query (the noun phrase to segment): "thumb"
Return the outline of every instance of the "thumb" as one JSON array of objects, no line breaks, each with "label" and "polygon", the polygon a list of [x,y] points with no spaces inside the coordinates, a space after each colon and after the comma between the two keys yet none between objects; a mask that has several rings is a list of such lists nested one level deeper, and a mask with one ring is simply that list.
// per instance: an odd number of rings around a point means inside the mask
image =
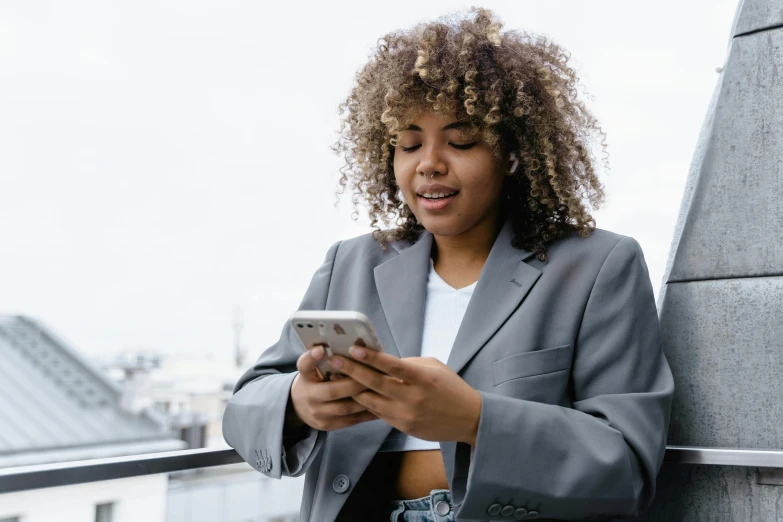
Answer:
[{"label": "thumb", "polygon": [[297,362],[297,368],[304,379],[311,381],[319,382],[323,380],[322,376],[318,370],[317,365],[324,357],[324,347],[317,345],[306,350],[299,358]]}]

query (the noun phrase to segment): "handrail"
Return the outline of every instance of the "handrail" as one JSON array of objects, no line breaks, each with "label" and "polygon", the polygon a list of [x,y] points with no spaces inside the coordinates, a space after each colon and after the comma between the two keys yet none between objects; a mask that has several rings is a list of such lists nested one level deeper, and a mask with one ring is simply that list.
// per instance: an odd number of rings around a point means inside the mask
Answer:
[{"label": "handrail", "polygon": [[770,450],[723,448],[707,447],[674,446],[667,446],[664,461],[668,463],[749,467],[757,467],[783,470],[783,450]]},{"label": "handrail", "polygon": [[[173,451],[148,454],[5,468],[0,470],[0,494],[50,487],[78,484],[225,465],[245,462],[234,449],[204,449]],[[667,446],[663,462],[681,464],[710,465],[753,467],[783,470],[783,450],[768,450],[675,446]]]},{"label": "handrail", "polygon": [[15,492],[42,488],[86,483],[164,473],[239,463],[244,462],[234,449],[194,449],[126,456],[15,467],[0,469],[0,493]]}]

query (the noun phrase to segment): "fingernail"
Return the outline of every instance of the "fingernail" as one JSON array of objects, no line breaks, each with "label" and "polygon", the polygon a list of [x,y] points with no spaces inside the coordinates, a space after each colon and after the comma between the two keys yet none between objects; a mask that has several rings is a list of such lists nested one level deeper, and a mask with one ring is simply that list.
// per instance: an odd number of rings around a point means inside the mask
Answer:
[{"label": "fingernail", "polygon": [[366,354],[364,349],[354,346],[352,346],[349,350],[352,356],[358,359],[364,359]]},{"label": "fingernail", "polygon": [[343,361],[338,358],[334,358],[330,359],[330,364],[335,367],[339,369],[343,367]]},{"label": "fingernail", "polygon": [[310,354],[312,358],[316,359],[320,359],[323,354],[323,348],[320,346],[313,348],[310,350]]}]

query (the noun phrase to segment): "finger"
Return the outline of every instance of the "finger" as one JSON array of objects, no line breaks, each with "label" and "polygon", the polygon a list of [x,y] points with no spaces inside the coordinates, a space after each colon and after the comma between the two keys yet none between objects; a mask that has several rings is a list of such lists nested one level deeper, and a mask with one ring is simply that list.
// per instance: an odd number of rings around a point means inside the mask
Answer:
[{"label": "finger", "polygon": [[369,411],[380,417],[391,417],[394,410],[394,400],[384,396],[371,390],[365,390],[354,396],[353,400]]},{"label": "finger", "polygon": [[366,389],[366,386],[353,379],[348,376],[343,376],[340,380],[319,383],[314,393],[314,397],[320,402],[328,402],[350,397]]},{"label": "finger", "polygon": [[376,392],[391,397],[398,397],[401,384],[397,378],[386,375],[373,368],[338,355],[329,358],[331,364],[356,381]]},{"label": "finger", "polygon": [[319,414],[325,417],[339,417],[351,415],[368,410],[364,406],[349,397],[349,398],[332,401],[325,403],[319,407]]},{"label": "finger", "polygon": [[319,345],[308,349],[297,359],[297,368],[304,379],[305,378],[311,381],[318,382],[322,380],[322,379],[317,369],[317,364],[324,358],[324,350],[322,346]]},{"label": "finger", "polygon": [[408,364],[402,359],[386,353],[357,346],[352,346],[349,351],[352,357],[363,364],[370,366],[390,376],[409,382],[416,382],[416,378],[417,374],[415,366]]},{"label": "finger", "polygon": [[354,414],[341,417],[337,417],[331,420],[328,424],[327,431],[332,431],[355,425],[361,423],[379,419],[376,415],[368,411],[364,411]]}]

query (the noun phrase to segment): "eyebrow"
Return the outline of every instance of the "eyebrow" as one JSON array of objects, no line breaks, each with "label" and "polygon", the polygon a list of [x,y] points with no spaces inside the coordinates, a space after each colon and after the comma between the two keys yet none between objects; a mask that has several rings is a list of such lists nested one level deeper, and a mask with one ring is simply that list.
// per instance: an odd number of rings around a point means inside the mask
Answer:
[{"label": "eyebrow", "polygon": [[[469,120],[458,120],[447,125],[442,128],[443,131],[453,129],[459,129],[471,126]],[[414,124],[411,124],[403,130],[422,131],[420,127]]]}]

